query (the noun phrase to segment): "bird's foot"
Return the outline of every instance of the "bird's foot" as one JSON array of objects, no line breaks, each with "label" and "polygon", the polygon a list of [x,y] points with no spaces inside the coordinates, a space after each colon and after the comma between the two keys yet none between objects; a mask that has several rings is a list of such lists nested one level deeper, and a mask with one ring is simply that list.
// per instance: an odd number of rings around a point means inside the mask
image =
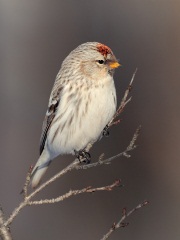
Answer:
[{"label": "bird's foot", "polygon": [[88,164],[91,162],[91,157],[90,153],[85,151],[86,150],[82,150],[78,151],[75,151],[75,154],[78,159],[79,159],[80,163],[83,163],[81,162]]},{"label": "bird's foot", "polygon": [[109,131],[107,130],[109,130],[109,126],[107,124],[103,130],[102,135],[106,137],[110,136],[109,135]]}]

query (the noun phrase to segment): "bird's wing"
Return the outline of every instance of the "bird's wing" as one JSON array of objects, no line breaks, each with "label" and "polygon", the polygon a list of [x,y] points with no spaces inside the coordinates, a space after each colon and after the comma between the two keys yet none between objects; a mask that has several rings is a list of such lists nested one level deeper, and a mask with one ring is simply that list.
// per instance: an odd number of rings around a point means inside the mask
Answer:
[{"label": "bird's wing", "polygon": [[47,134],[50,126],[55,116],[57,108],[59,104],[59,101],[57,100],[53,100],[51,104],[49,106],[45,117],[43,122],[41,138],[40,139],[40,156],[44,148],[47,137]]},{"label": "bird's wing", "polygon": [[59,79],[60,78],[56,78],[55,84],[54,84],[51,95],[50,97],[48,111],[47,109],[46,115],[43,122],[41,138],[40,139],[40,156],[44,148],[47,137],[48,131],[53,120],[56,114],[57,108],[59,104],[60,100],[60,98],[63,88],[61,84],[57,84]]}]

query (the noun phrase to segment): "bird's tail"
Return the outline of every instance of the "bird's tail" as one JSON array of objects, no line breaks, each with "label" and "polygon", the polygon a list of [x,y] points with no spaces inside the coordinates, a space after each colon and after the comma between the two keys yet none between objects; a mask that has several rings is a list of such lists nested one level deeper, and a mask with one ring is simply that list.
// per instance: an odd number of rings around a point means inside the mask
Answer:
[{"label": "bird's tail", "polygon": [[50,157],[49,156],[46,151],[43,151],[38,160],[32,171],[31,176],[31,184],[32,188],[35,188],[39,183],[41,179],[47,170],[49,165],[50,165],[51,161]]}]

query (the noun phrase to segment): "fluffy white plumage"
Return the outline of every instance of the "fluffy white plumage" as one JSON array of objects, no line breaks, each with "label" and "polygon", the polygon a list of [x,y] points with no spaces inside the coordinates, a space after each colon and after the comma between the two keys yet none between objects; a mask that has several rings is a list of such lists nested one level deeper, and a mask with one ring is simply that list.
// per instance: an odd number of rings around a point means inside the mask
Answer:
[{"label": "fluffy white plumage", "polygon": [[116,94],[113,77],[114,68],[118,67],[119,65],[111,49],[103,44],[95,42],[88,42],[79,46],[69,54],[63,62],[60,70],[57,76],[50,96],[48,108],[43,124],[40,147],[40,156],[32,172],[32,178],[31,183],[32,187],[36,187],[53,159],[59,155],[68,153],[73,154],[84,149],[89,143],[94,142],[100,137],[104,128],[112,118],[116,110]]}]

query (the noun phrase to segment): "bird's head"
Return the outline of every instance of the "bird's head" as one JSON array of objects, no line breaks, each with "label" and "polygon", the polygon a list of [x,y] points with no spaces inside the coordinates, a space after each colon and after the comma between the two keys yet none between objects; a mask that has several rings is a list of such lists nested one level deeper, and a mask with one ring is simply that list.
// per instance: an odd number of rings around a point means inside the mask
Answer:
[{"label": "bird's head", "polygon": [[97,79],[98,77],[102,79],[108,75],[113,75],[114,71],[114,69],[120,66],[120,65],[117,60],[111,49],[107,46],[101,43],[95,42],[88,42],[78,46],[75,50],[72,51],[66,59],[65,61],[67,64],[67,60],[71,65],[73,69],[77,69],[75,70],[80,71],[83,76],[85,76],[89,77],[93,79]]}]

